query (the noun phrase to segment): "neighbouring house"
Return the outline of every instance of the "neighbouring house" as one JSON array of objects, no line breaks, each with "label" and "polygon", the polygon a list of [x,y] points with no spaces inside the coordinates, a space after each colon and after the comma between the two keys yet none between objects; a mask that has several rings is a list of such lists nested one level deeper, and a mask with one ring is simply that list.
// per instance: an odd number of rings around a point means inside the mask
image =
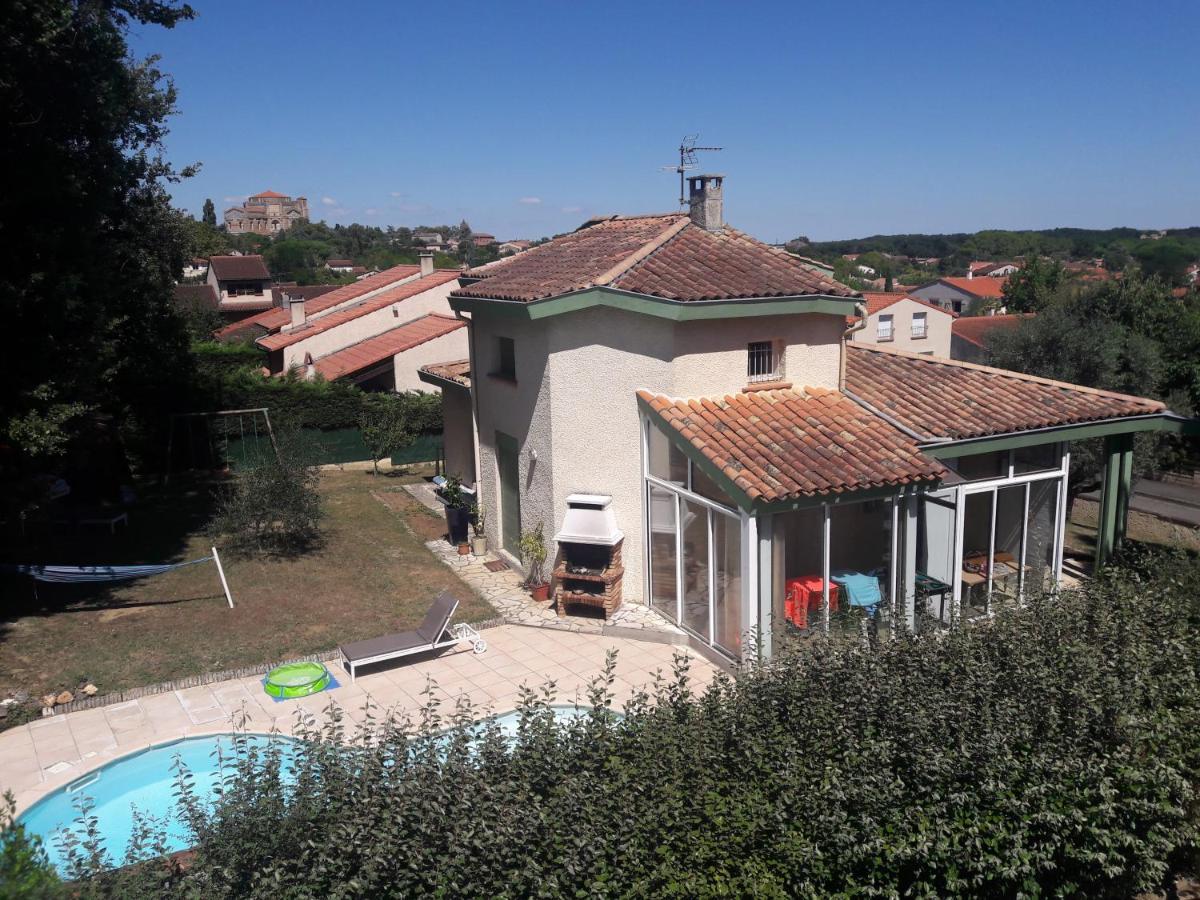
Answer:
[{"label": "neighbouring house", "polygon": [[951,331],[951,342],[950,355],[952,359],[975,363],[984,364],[990,362],[987,341],[989,335],[999,330],[1006,330],[1016,327],[1020,321],[1033,315],[1034,314],[1005,314],[959,317],[953,323]]},{"label": "neighbouring house", "polygon": [[421,381],[440,390],[442,394],[443,416],[444,470],[447,475],[459,477],[465,485],[473,485],[477,480],[475,460],[476,450],[472,405],[470,359],[461,359],[440,363],[428,364],[421,367],[418,376]]},{"label": "neighbouring house", "polygon": [[473,246],[480,247],[485,247],[497,242],[495,236],[491,234],[480,232],[476,232],[471,235]]},{"label": "neighbouring house", "polygon": [[[929,302],[900,293],[864,292],[863,297],[866,302],[867,316],[865,325],[852,332],[852,340],[857,343],[886,344],[895,349],[949,358],[951,354],[951,324],[957,315]],[[854,316],[847,319],[847,325],[862,322],[861,317]]]},{"label": "neighbouring house", "polygon": [[356,267],[351,259],[328,259],[325,264],[325,268],[329,270],[341,273],[347,273]]},{"label": "neighbouring house", "polygon": [[511,255],[529,249],[534,243],[528,240],[510,240],[499,244],[498,249],[501,256]]},{"label": "neighbouring house", "polygon": [[298,221],[308,219],[309,213],[306,197],[293,197],[268,190],[249,197],[243,205],[227,208],[223,214],[227,231],[232,234],[250,233],[263,234],[273,234],[287,230]]},{"label": "neighbouring house", "polygon": [[979,311],[983,308],[1003,303],[1003,288],[1006,278],[985,276],[976,277],[970,276],[964,277],[943,277],[908,291],[910,295],[956,313],[967,313]]},{"label": "neighbouring house", "polygon": [[438,232],[434,231],[417,231],[412,234],[413,241],[426,245],[439,245],[443,243],[442,235]]},{"label": "neighbouring house", "polygon": [[247,317],[271,308],[274,302],[271,290],[271,275],[261,255],[239,255],[235,256],[212,256],[210,260],[207,282],[217,296],[221,313],[229,319],[234,320]]},{"label": "neighbouring house", "polygon": [[982,276],[999,277],[1006,277],[1020,270],[1020,266],[1014,263],[1008,262],[972,261],[968,267],[969,277],[974,278]]},{"label": "neighbouring house", "polygon": [[[268,355],[267,370],[277,376],[295,368],[311,377],[350,380],[368,390],[406,391],[423,389],[418,370],[426,364],[467,354],[466,322],[454,316],[447,301],[448,293],[458,285],[460,270],[435,270],[432,253],[425,252],[414,274],[395,279],[393,269],[319,297],[311,307],[303,297],[285,297],[285,306],[269,323],[278,327],[254,340]],[[339,291],[366,285],[370,288],[355,293]]]},{"label": "neighbouring house", "polygon": [[185,279],[197,279],[205,277],[207,275],[209,264],[207,259],[197,257],[190,260],[185,265],[182,270],[182,277]]},{"label": "neighbouring house", "polygon": [[[568,235],[468,272],[448,302],[470,324],[469,363],[454,355],[472,403],[447,408],[447,456],[469,449],[452,450],[450,434],[474,435],[479,495],[491,544],[518,568],[520,533],[541,525],[549,541],[554,601],[563,611],[643,602],[684,630],[695,646],[725,657],[772,653],[782,639],[840,627],[929,631],[984,616],[1061,577],[1070,440],[1105,438],[1105,495],[1099,527],[1099,556],[1104,562],[1122,540],[1134,432],[1196,427],[1153,401],[848,340],[846,318],[868,314],[865,298],[724,223],[722,176],[698,175],[689,178],[690,212],[595,218]],[[446,368],[425,363],[422,380],[448,377]]]}]

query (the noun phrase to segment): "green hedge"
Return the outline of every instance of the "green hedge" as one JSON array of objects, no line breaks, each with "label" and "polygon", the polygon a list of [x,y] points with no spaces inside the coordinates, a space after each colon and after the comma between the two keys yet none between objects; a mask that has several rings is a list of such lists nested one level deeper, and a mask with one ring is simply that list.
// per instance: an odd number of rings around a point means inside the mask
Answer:
[{"label": "green hedge", "polygon": [[[301,750],[299,785],[289,794],[269,762],[244,749],[223,808],[213,815],[190,803],[183,818],[195,827],[196,853],[187,870],[169,877],[160,866],[96,876],[79,887],[111,895],[235,897],[321,896],[998,897],[1047,895],[1127,898],[1196,863],[1200,763],[1200,583],[1195,562],[1157,559],[1143,571],[1117,572],[1079,592],[1033,599],[1026,608],[943,636],[899,640],[876,651],[820,641],[692,697],[683,662],[652,698],[636,697],[620,721],[604,712],[613,675],[592,689],[593,714],[559,726],[542,698],[528,694],[513,744],[494,730],[430,739],[448,720],[435,703],[425,707],[416,739],[382,725],[352,753],[339,745],[340,724]],[[478,713],[461,706],[451,720],[464,723]]]}]

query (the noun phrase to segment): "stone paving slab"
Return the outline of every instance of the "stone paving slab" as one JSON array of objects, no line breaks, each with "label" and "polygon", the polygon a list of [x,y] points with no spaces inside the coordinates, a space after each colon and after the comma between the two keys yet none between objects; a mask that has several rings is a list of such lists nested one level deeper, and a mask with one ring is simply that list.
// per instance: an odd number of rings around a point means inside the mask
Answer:
[{"label": "stone paving slab", "polygon": [[346,672],[335,671],[341,686],[308,698],[278,702],[264,693],[258,677],[248,677],[145,696],[108,706],[63,713],[0,732],[0,791],[13,790],[19,812],[52,790],[76,780],[90,770],[130,753],[190,736],[231,732],[244,717],[247,731],[293,733],[298,714],[309,722],[322,723],[332,701],[344,714],[348,731],[367,718],[364,703],[375,704],[371,714],[377,721],[386,714],[416,718],[429,690],[448,715],[459,698],[468,698],[485,712],[502,713],[517,707],[523,687],[537,691],[551,680],[556,685],[556,703],[586,702],[588,684],[602,673],[607,650],[618,651],[613,703],[620,709],[638,690],[652,688],[656,673],[670,674],[676,652],[690,656],[690,676],[699,691],[712,679],[718,668],[684,646],[625,637],[504,624],[482,632],[489,646],[485,654],[475,655],[468,644],[406,662],[387,665],[351,681]]},{"label": "stone paving slab", "polygon": [[498,556],[490,552],[483,556],[459,555],[456,548],[443,540],[426,541],[426,547],[511,623],[580,633],[601,634],[612,628],[625,629],[656,634],[677,641],[686,637],[681,630],[649,608],[641,604],[627,601],[608,619],[569,615],[559,617],[552,601],[536,603],[524,587],[520,574],[510,569],[495,572],[487,569],[487,563],[498,560]]}]

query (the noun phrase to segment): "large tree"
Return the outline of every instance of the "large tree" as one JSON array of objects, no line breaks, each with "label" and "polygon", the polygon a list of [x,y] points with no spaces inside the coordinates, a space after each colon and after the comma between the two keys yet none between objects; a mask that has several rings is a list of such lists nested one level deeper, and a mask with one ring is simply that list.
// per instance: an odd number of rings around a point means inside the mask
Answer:
[{"label": "large tree", "polygon": [[216,229],[217,222],[215,206],[211,198],[207,198],[203,204],[202,223]]},{"label": "large tree", "polygon": [[181,377],[186,377],[187,344],[183,326],[172,305],[172,284],[180,270],[188,238],[182,217],[171,209],[164,184],[190,173],[173,171],[162,155],[166,121],[175,109],[176,93],[154,58],[134,59],[125,38],[131,24],[170,27],[194,15],[191,9],[172,0],[12,0],[0,6],[4,51],[0,55],[0,116],[5,137],[0,143],[0,295],[9,350],[0,360],[0,435],[27,461],[37,449],[20,438],[41,416],[52,431],[71,427],[61,416],[62,406],[77,403],[114,415],[127,434],[146,436],[178,399]]}]

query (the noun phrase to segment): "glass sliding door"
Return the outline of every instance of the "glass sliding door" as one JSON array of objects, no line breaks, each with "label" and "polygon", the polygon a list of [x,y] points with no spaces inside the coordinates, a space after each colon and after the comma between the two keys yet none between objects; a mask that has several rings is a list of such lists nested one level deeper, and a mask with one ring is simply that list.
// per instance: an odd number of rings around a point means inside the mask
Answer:
[{"label": "glass sliding door", "polygon": [[1029,485],[1028,526],[1024,559],[1025,567],[1023,595],[1027,597],[1052,586],[1057,574],[1054,570],[1056,539],[1059,518],[1058,514],[1059,480],[1034,482]]},{"label": "glass sliding door", "polygon": [[713,597],[714,642],[729,654],[737,656],[740,652],[743,629],[741,615],[741,519],[713,511],[712,515],[714,588]]},{"label": "glass sliding door", "polygon": [[683,526],[683,554],[682,624],[706,640],[710,638],[710,612],[709,608],[710,590],[709,535],[708,509],[704,506],[682,498],[680,506]]},{"label": "glass sliding door", "polygon": [[651,485],[648,492],[650,559],[650,590],[652,606],[674,622],[679,616],[678,587],[677,499],[675,494],[667,490]]}]

